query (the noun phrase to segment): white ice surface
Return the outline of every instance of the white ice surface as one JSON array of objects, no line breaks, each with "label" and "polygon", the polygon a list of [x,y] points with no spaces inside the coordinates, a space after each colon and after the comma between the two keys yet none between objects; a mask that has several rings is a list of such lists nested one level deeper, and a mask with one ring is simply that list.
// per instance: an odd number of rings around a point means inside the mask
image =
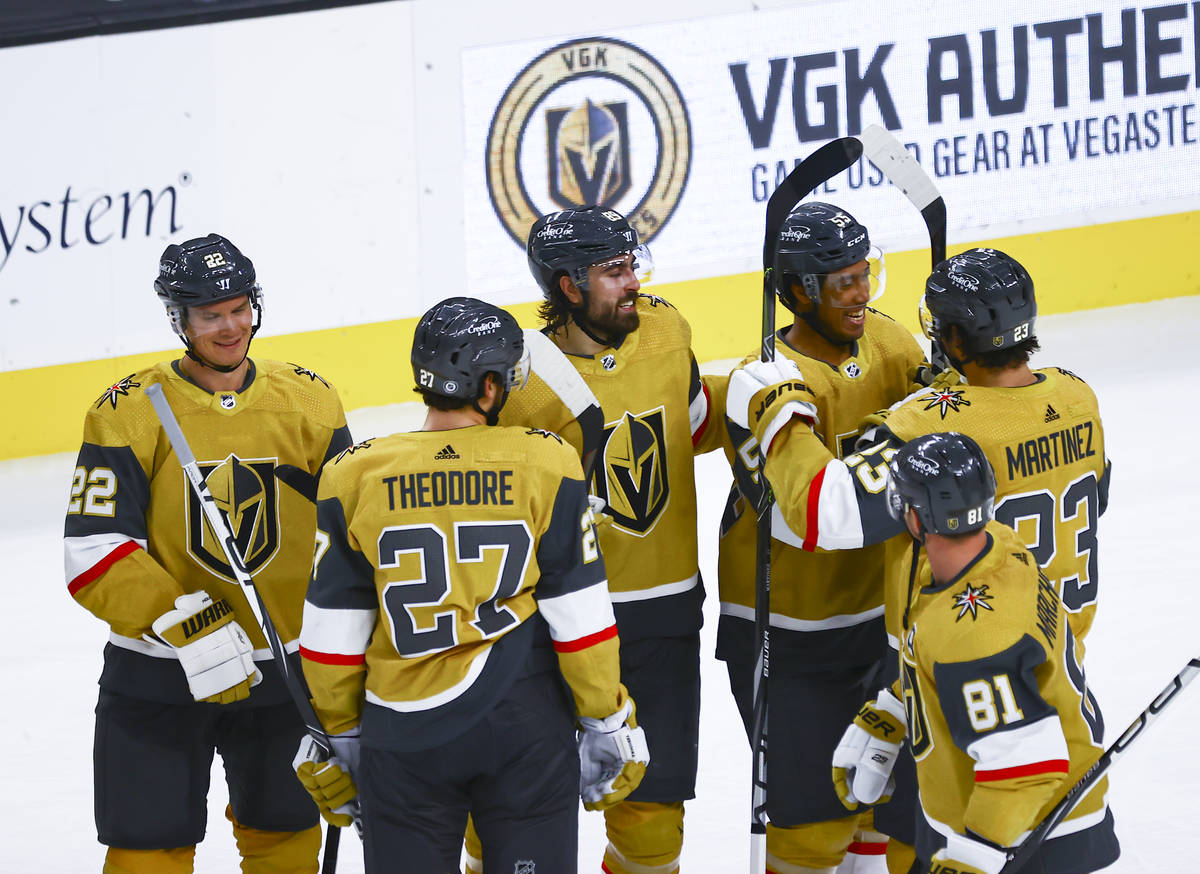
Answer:
[{"label": "white ice surface", "polygon": [[[1043,349],[1034,364],[1064,366],[1087,379],[1099,395],[1113,473],[1110,507],[1101,524],[1101,598],[1097,620],[1088,640],[1087,673],[1104,711],[1110,743],[1190,657],[1200,655],[1200,575],[1190,539],[1200,536],[1197,508],[1200,474],[1187,458],[1200,426],[1200,296],[1047,318],[1038,323]],[[0,751],[0,829],[0,872],[58,874],[100,871],[104,852],[93,834],[91,758],[93,715],[105,626],[71,601],[62,578],[61,530],[74,459],[70,453],[0,463],[0,561],[5,583],[0,619]],[[721,664],[712,659],[717,610],[715,533],[730,477],[723,458],[717,452],[699,459],[701,566],[709,587],[703,643],[703,695],[697,799],[687,805],[684,872],[745,871],[748,857],[749,754]],[[1195,814],[1200,775],[1196,725],[1200,719],[1200,689],[1189,688],[1112,771],[1110,796],[1124,853],[1112,872],[1194,870],[1200,823]],[[197,852],[196,871],[205,874],[237,871],[236,853],[223,812],[226,799],[220,764],[214,766],[208,836]],[[406,406],[358,411],[350,419],[357,437],[419,426],[419,411]],[[580,870],[596,872],[605,842],[601,815],[581,813]],[[338,870],[347,874],[363,871],[356,837],[345,835]],[[10,398],[8,427],[19,427],[19,405]]]}]

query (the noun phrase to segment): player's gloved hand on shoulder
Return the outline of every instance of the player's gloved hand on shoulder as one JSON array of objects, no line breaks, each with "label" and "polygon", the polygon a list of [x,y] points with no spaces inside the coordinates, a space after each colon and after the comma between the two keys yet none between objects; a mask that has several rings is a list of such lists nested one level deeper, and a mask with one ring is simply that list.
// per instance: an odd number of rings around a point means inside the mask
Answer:
[{"label": "player's gloved hand on shoulder", "polygon": [[955,871],[959,874],[998,874],[1007,862],[1007,854],[996,846],[958,834],[953,834],[948,838],[946,848],[938,851],[933,857],[929,869],[929,874],[940,874],[944,872]]},{"label": "player's gloved hand on shoulder", "polygon": [[859,803],[871,804],[889,798],[895,786],[891,774],[907,728],[904,706],[889,689],[881,689],[876,698],[864,704],[852,723],[847,727],[833,755],[833,779],[836,791],[843,805],[853,812]]},{"label": "player's gloved hand on shoulder", "polygon": [[765,456],[774,437],[795,416],[800,416],[810,425],[819,419],[811,390],[805,385],[802,374],[795,362],[785,356],[779,356],[770,362],[752,361],[730,374],[726,403],[726,416],[737,425],[753,432]]},{"label": "player's gloved hand on shoulder", "polygon": [[253,647],[247,634],[235,620],[233,608],[226,599],[213,600],[204,590],[179,596],[175,601],[175,608],[164,613],[151,624],[154,634],[174,650],[184,670],[190,690],[196,701],[226,704],[247,698],[252,687],[260,682],[262,677],[253,660]]},{"label": "player's gloved hand on shoulder", "polygon": [[603,719],[579,717],[581,729],[577,741],[581,769],[580,794],[587,810],[604,810],[624,800],[640,783],[650,760],[650,756],[643,729],[637,726],[633,701],[624,694],[624,703],[617,711]]},{"label": "player's gloved hand on shoulder", "polygon": [[330,737],[334,755],[327,758],[324,751],[309,734],[302,739],[292,765],[298,778],[312,797],[324,819],[335,827],[349,827],[359,815],[358,792],[353,775],[358,768],[360,745],[360,730],[356,727],[348,732]]}]

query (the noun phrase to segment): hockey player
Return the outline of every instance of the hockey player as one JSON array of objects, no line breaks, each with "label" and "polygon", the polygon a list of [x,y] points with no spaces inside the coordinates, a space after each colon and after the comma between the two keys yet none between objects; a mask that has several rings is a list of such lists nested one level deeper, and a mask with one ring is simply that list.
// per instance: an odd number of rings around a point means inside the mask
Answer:
[{"label": "hockey player", "polygon": [[[975,249],[953,256],[934,270],[927,282],[924,327],[949,355],[953,366],[930,387],[916,392],[875,422],[858,445],[867,447],[841,461],[830,458],[803,420],[812,415],[802,383],[787,365],[751,363],[738,373],[736,392],[731,382],[729,416],[748,423],[768,449],[766,471],[788,526],[822,548],[846,547],[887,537],[891,524],[881,500],[888,458],[905,440],[951,426],[975,438],[998,473],[996,518],[1013,526],[1059,588],[1076,637],[1081,643],[1094,615],[1097,586],[1097,519],[1106,507],[1110,466],[1104,452],[1103,428],[1094,394],[1082,380],[1059,368],[1030,369],[1029,358],[1038,347],[1035,333],[1036,303],[1032,279],[1016,260],[994,249]],[[899,610],[907,577],[906,552],[889,564],[887,622],[891,646],[899,647]],[[870,801],[880,786],[854,792],[857,799]],[[835,765],[852,767],[849,746]],[[772,401],[761,409],[750,402],[751,396]],[[891,694],[882,688],[876,702]]]},{"label": "hockey player", "polygon": [[[977,442],[957,433],[934,433],[906,443],[892,458],[887,488],[888,509],[904,523],[920,556],[908,581],[901,622],[901,689],[907,715],[907,742],[916,761],[923,817],[919,821],[918,851],[926,870],[978,874],[997,874],[1007,861],[1006,850],[1018,844],[1101,754],[1103,722],[1094,696],[1089,690],[1072,626],[1055,582],[1047,577],[1011,527],[992,520],[996,482],[989,462]],[[1102,777],[1053,832],[1022,871],[1091,872],[1114,863],[1120,852],[1105,798],[1108,777]]]},{"label": "hockey player", "polygon": [[175,411],[284,643],[295,649],[316,521],[312,499],[276,483],[276,465],[298,467],[301,478],[315,477],[327,459],[351,444],[338,394],[322,377],[298,365],[247,358],[250,343],[261,322],[263,297],[252,262],[226,238],[213,234],[165,248],[154,288],[186,350],[184,357],[136,372],[109,387],[88,411],[65,523],[65,576],[71,596],[112,628],[104,654],[95,731],[95,806],[99,841],[107,846],[105,874],[184,874],[191,871],[196,844],[205,835],[207,788],[214,749],[223,758],[231,801],[227,809],[246,874],[316,872],[320,835],[316,808],[289,768],[303,726],[242,591],[203,516],[143,389],[158,382]]},{"label": "hockey player", "polygon": [[[684,801],[694,797],[699,713],[699,633],[704,592],[699,574],[693,454],[718,448],[721,428],[709,427],[709,397],[690,349],[690,326],[676,309],[660,298],[640,293],[639,273],[649,269],[649,257],[626,218],[611,210],[587,207],[543,215],[530,229],[527,248],[530,269],[544,296],[540,312],[546,334],[563,350],[600,401],[606,422],[592,477],[592,492],[605,503],[599,531],[621,643],[621,677],[639,703],[638,718],[653,742],[654,755],[642,784],[625,802],[605,811],[608,842],[602,865],[611,874],[670,874],[678,869],[683,837]],[[555,394],[536,376],[502,411],[501,422],[554,430],[581,452],[583,443],[579,427]],[[477,845],[468,835],[468,855],[477,857]]]},{"label": "hockey player", "polygon": [[[814,543],[785,538],[772,541],[770,745],[767,754],[768,868],[778,874],[835,869],[853,844],[884,841],[871,833],[870,821],[857,811],[848,815],[829,781],[829,762],[839,737],[863,700],[878,686],[881,662],[886,652],[883,579],[886,549],[882,544],[840,552],[813,552]],[[822,460],[850,455],[861,418],[906,396],[924,356],[911,334],[896,322],[868,306],[883,290],[882,264],[865,227],[843,209],[822,202],[807,202],[796,207],[781,227],[775,248],[773,271],[777,296],[795,316],[791,324],[777,332],[776,355],[795,374]],[[756,520],[734,485],[723,521],[719,561],[721,605],[716,657],[726,661],[731,687],[748,734],[751,730],[753,686],[758,643],[754,633]],[[731,463],[753,456],[753,437],[747,433],[744,445],[725,447]],[[912,861],[897,844],[891,851],[899,871]],[[892,829],[897,838],[912,840],[912,826]],[[741,376],[729,387],[731,404],[740,393]]]},{"label": "hockey player", "polygon": [[[319,486],[317,551],[303,619],[301,649],[316,711],[334,738],[338,756],[312,777],[320,806],[334,820],[339,805],[361,790],[366,870],[434,872],[457,871],[468,809],[475,815],[489,871],[576,871],[578,798],[592,808],[615,804],[637,786],[649,757],[632,701],[619,681],[618,636],[578,455],[552,433],[521,427],[494,427],[511,390],[520,386],[527,373],[522,332],[508,312],[471,298],[450,298],[428,310],[416,328],[411,357],[417,389],[430,409],[422,431],[363,442],[329,464]],[[574,715],[583,731],[576,754]]]}]

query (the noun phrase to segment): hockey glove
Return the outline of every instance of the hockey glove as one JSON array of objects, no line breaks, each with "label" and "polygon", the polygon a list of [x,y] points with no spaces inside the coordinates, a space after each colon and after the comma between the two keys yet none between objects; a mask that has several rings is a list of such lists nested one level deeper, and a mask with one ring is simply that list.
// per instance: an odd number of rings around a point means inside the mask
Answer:
[{"label": "hockey glove", "polygon": [[771,442],[781,429],[790,422],[793,416],[799,416],[811,426],[818,418],[812,391],[805,385],[802,374],[794,361],[784,356],[769,362],[753,361],[730,374],[726,403],[726,416],[737,425],[753,432],[761,447],[761,454],[765,457]]},{"label": "hockey glove", "polygon": [[906,718],[903,705],[889,689],[881,689],[876,699],[864,704],[852,723],[847,728],[834,752],[833,761],[833,781],[840,800],[847,809],[854,811],[859,803],[870,804],[889,799],[895,785],[891,773],[906,731]]},{"label": "hockey glove", "polygon": [[933,857],[928,871],[932,874],[948,874],[953,871],[962,874],[999,874],[1007,861],[1007,854],[995,846],[955,833],[949,836],[946,848],[938,851]]},{"label": "hockey glove", "polygon": [[153,632],[173,649],[184,670],[191,693],[196,701],[226,704],[247,698],[252,687],[260,682],[262,677],[252,658],[253,649],[248,636],[234,618],[233,608],[225,598],[215,601],[202,590],[177,597],[174,608],[164,613],[152,623]]},{"label": "hockey glove", "polygon": [[640,783],[650,760],[650,756],[643,728],[637,727],[632,700],[627,698],[622,708],[604,719],[578,717],[582,730],[577,738],[581,769],[580,794],[587,810],[604,810],[624,800]]},{"label": "hockey glove", "polygon": [[349,827],[359,815],[358,792],[353,776],[359,764],[360,733],[357,727],[350,731],[330,738],[334,753],[333,757],[325,758],[325,752],[308,734],[302,739],[292,764],[298,778],[318,806],[321,816],[334,827]]}]

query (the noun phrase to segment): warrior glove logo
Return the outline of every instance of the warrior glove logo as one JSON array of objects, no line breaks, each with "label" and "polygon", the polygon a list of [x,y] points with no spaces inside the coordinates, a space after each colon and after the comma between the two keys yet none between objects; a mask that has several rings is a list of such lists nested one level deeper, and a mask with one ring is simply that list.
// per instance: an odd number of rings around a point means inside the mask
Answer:
[{"label": "warrior glove logo", "polygon": [[[528,64],[510,83],[492,118],[485,153],[485,171],[490,198],[504,229],[523,250],[530,227],[541,214],[591,204],[625,213],[643,243],[653,239],[671,217],[683,193],[690,172],[691,132],[685,102],[674,80],[655,58],[630,43],[603,37],[576,39],[551,47]],[[631,131],[649,131],[648,137],[631,135]]]},{"label": "warrior glove logo", "polygon": [[[280,532],[274,470],[277,462],[276,458],[243,460],[232,454],[221,462],[205,462],[198,465],[219,510],[226,520],[233,535],[237,552],[242,558],[247,570],[253,574],[266,566],[279,550]],[[225,559],[220,537],[209,527],[198,499],[192,490],[187,488],[187,525],[188,551],[200,563],[219,576],[236,583],[236,577]]]},{"label": "warrior glove logo", "polygon": [[594,492],[607,503],[604,512],[612,518],[614,524],[635,535],[644,536],[652,530],[669,502],[669,489],[665,432],[664,408],[660,406],[652,410],[636,414],[628,412],[618,421],[606,425],[602,444],[599,451],[603,463],[597,465],[594,474]]}]

